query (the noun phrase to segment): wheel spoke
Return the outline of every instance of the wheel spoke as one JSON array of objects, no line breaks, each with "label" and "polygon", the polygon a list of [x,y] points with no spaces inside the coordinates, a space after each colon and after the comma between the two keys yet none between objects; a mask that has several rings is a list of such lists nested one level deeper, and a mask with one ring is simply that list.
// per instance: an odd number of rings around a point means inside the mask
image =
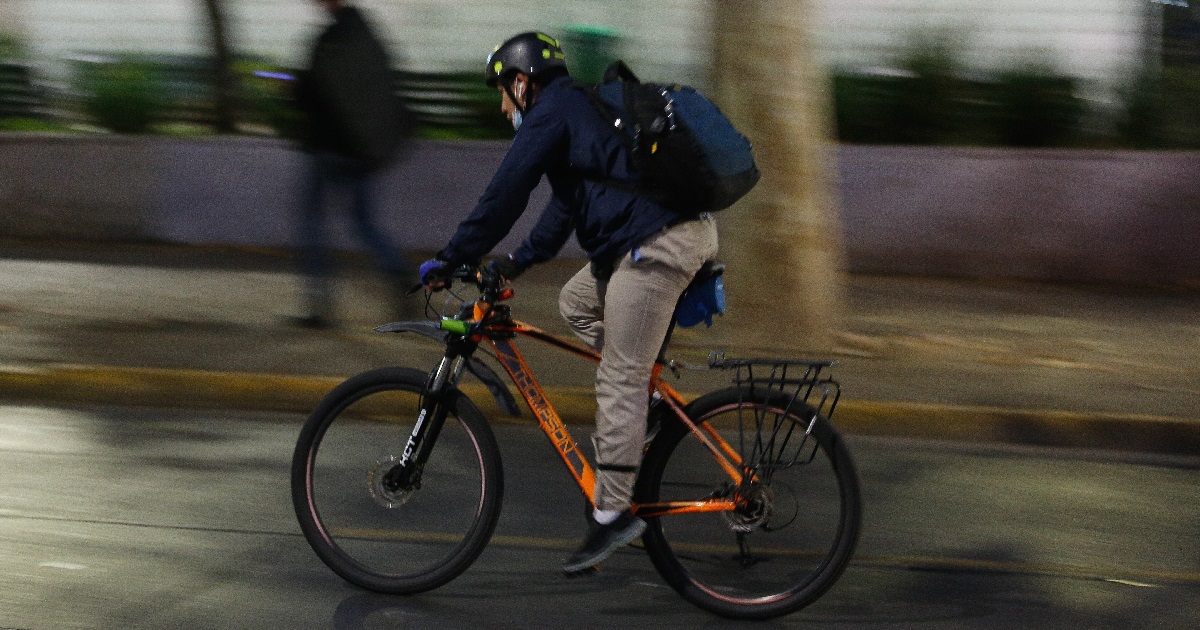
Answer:
[{"label": "wheel spoke", "polygon": [[723,512],[664,516],[651,522],[646,538],[647,551],[664,578],[685,597],[704,608],[730,617],[767,618],[791,612],[812,602],[831,585],[848,562],[856,542],[860,519],[857,478],[843,444],[828,423],[812,423],[813,411],[783,394],[781,401],[763,397],[753,401],[734,388],[710,394],[688,407],[694,421],[708,427],[719,427],[725,442],[745,449],[739,454],[747,468],[738,487],[731,486],[726,471],[714,462],[710,452],[681,427],[661,432],[645,458],[635,500],[665,502],[703,496],[729,498],[737,508]]},{"label": "wheel spoke", "polygon": [[423,468],[399,465],[413,446],[408,443],[412,426],[421,415],[420,402],[426,376],[416,371],[391,369],[365,373],[346,382],[323,400],[302,431],[293,464],[293,496],[302,530],[321,559],[343,578],[369,589],[398,593],[422,591],[441,585],[467,568],[486,544],[498,518],[502,483],[498,448],[485,420],[468,400],[461,398],[453,404],[459,414],[448,417]]}]

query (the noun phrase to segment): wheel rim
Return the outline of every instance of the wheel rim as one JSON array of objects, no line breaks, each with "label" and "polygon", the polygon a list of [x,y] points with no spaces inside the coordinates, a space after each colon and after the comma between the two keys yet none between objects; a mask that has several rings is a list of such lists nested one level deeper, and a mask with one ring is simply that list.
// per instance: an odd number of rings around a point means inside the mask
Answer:
[{"label": "wheel rim", "polygon": [[[758,476],[760,480],[736,490],[744,507],[734,512],[669,516],[657,520],[652,536],[673,565],[665,574],[678,575],[677,589],[702,605],[715,602],[743,608],[780,606],[785,600],[787,608],[796,609],[820,595],[841,569],[838,554],[848,553],[847,524],[849,503],[828,453],[811,436],[802,458]],[[687,500],[733,492],[728,475],[718,468],[707,450],[696,440],[685,434],[662,467],[657,500]],[[753,440],[739,440],[736,405],[721,406],[698,418],[718,428],[729,443],[747,453],[754,451]],[[760,405],[758,410],[777,417],[782,411]]]},{"label": "wheel rim", "polygon": [[368,588],[387,588],[385,581],[424,580],[437,581],[436,574],[455,575],[462,556],[473,553],[474,542],[488,527],[483,517],[487,495],[486,465],[477,436],[454,414],[447,418],[418,490],[386,490],[380,479],[403,452],[413,423],[419,412],[419,396],[395,387],[378,387],[343,405],[321,434],[318,449],[309,455],[306,489],[313,525],[324,549],[323,559],[346,578]]}]

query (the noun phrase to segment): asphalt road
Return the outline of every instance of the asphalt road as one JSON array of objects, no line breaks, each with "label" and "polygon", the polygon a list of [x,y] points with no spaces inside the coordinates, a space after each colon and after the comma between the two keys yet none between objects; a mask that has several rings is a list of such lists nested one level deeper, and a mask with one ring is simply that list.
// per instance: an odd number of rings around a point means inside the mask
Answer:
[{"label": "asphalt road", "polygon": [[[507,472],[505,508],[495,543],[465,575],[433,593],[403,598],[374,596],[346,585],[319,562],[298,532],[288,494],[289,459],[300,416],[86,408],[0,407],[0,628],[35,629],[108,628],[527,628],[572,627],[669,628],[741,627],[693,608],[663,584],[643,554],[632,548],[619,552],[597,576],[575,579],[561,578],[557,562],[582,531],[578,501],[542,437],[526,425],[497,424]],[[1114,459],[1084,452],[974,448],[935,443],[856,438],[851,443],[862,478],[866,516],[857,558],[835,587],[817,603],[792,616],[747,627],[809,628],[1194,628],[1200,605],[1200,463],[1194,460]]]}]

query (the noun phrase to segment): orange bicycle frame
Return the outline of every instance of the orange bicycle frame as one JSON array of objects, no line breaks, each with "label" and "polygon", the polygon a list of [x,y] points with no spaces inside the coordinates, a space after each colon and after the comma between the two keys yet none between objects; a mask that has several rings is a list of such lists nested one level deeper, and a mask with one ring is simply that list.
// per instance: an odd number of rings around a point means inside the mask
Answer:
[{"label": "orange bicycle frame", "polygon": [[[520,392],[537,419],[540,427],[550,440],[589,503],[593,502],[596,478],[594,470],[545,394],[525,359],[514,344],[513,337],[518,334],[530,337],[594,362],[600,362],[600,355],[590,348],[558,338],[552,334],[519,321],[510,321],[495,329],[488,328],[499,335],[480,335],[480,341],[486,339],[493,348],[496,357]],[[738,452],[711,427],[695,425],[683,410],[686,402],[680,394],[661,379],[662,362],[656,362],[651,379],[651,389],[659,393],[675,414],[706,447],[735,484],[742,482],[745,475]],[[733,498],[709,498],[704,500],[635,504],[630,509],[643,518],[689,513],[730,511],[736,509],[737,503]]]}]

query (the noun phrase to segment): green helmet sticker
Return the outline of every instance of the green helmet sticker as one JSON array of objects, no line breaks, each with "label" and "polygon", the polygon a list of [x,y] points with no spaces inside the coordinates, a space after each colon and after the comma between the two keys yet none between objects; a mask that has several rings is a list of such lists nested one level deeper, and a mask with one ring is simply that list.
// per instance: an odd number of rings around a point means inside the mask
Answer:
[{"label": "green helmet sticker", "polygon": [[500,75],[503,68],[503,63],[500,61],[495,61],[493,68],[495,74]]}]

